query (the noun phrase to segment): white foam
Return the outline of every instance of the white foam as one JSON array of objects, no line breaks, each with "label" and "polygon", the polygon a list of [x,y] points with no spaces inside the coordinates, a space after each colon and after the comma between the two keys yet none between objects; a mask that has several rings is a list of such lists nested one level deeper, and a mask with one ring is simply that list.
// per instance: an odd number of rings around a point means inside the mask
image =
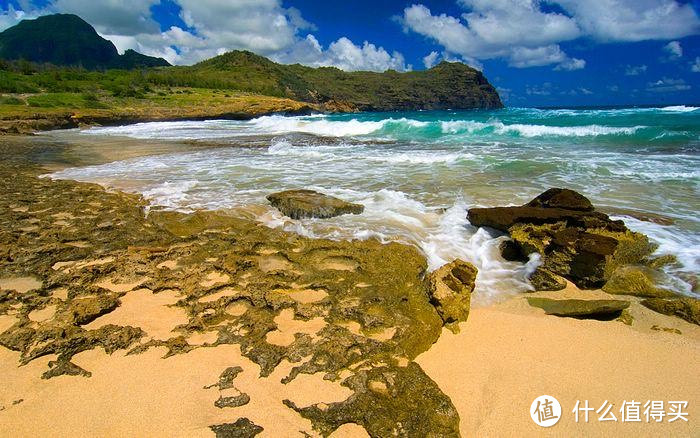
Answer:
[{"label": "white foam", "polygon": [[700,109],[700,107],[689,106],[683,105],[679,105],[677,106],[669,106],[660,108],[658,109],[662,111],[675,112],[691,112]]}]

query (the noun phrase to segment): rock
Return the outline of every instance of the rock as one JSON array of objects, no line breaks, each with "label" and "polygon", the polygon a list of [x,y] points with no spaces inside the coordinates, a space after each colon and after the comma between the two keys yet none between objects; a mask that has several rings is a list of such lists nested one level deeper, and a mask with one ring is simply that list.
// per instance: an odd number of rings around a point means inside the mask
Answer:
[{"label": "rock", "polygon": [[526,262],[528,259],[527,255],[524,255],[521,251],[519,246],[514,241],[510,240],[506,240],[500,243],[499,248],[501,255],[505,260],[509,261],[513,261]]},{"label": "rock", "polygon": [[359,204],[350,203],[337,198],[310,190],[289,190],[268,195],[267,198],[274,207],[287,216],[293,219],[312,218],[329,218],[345,214],[361,214],[364,210],[364,206]]},{"label": "rock", "polygon": [[459,332],[458,323],[467,319],[470,308],[470,298],[475,286],[475,281],[478,270],[471,264],[458,259],[441,267],[429,275],[429,286],[428,290],[431,302],[435,307],[445,326],[455,332]]},{"label": "rock", "polygon": [[564,289],[567,285],[566,281],[562,278],[545,269],[538,267],[529,278],[530,282],[535,289],[535,291],[558,291]]},{"label": "rock", "polygon": [[619,317],[624,309],[630,306],[629,301],[617,300],[592,300],[570,299],[557,300],[546,298],[533,297],[528,299],[528,303],[532,306],[544,309],[546,314],[560,316],[569,317],[597,319],[613,319]]},{"label": "rock", "polygon": [[602,288],[607,293],[618,295],[627,295],[645,297],[652,297],[663,298],[672,297],[677,294],[667,289],[661,288],[655,285],[658,281],[659,272],[644,266],[630,266],[623,266],[615,270],[610,278]]},{"label": "rock", "polygon": [[584,196],[570,189],[555,188],[551,188],[541,194],[525,205],[529,207],[555,208],[559,208],[571,210],[586,211],[593,211],[594,208],[590,201]]},{"label": "rock", "polygon": [[700,300],[695,298],[686,297],[672,299],[654,298],[644,299],[641,304],[652,310],[662,314],[679,317],[691,323],[700,325]]},{"label": "rock", "polygon": [[264,429],[252,422],[247,418],[240,418],[234,423],[227,423],[210,426],[210,428],[215,434],[216,438],[251,438],[261,433]]},{"label": "rock", "polygon": [[509,234],[513,243],[501,246],[502,255],[515,260],[519,254],[526,255],[536,252],[542,256],[542,268],[568,279],[581,288],[601,287],[617,267],[628,264],[639,264],[646,260],[655,248],[645,235],[628,230],[622,221],[612,220],[605,214],[594,211],[590,201],[578,193],[564,189],[550,189],[523,206],[516,207],[473,208],[467,212],[471,225],[489,227]]},{"label": "rock", "polygon": [[676,222],[673,218],[660,214],[616,207],[604,207],[604,208],[599,209],[607,214],[617,216],[628,216],[641,221],[653,223],[661,225],[672,225]]},{"label": "rock", "polygon": [[99,317],[116,309],[120,304],[118,299],[109,295],[103,295],[96,297],[89,297],[81,299],[73,300],[70,307],[67,310],[69,319],[72,319],[75,324],[80,325],[87,324]]}]

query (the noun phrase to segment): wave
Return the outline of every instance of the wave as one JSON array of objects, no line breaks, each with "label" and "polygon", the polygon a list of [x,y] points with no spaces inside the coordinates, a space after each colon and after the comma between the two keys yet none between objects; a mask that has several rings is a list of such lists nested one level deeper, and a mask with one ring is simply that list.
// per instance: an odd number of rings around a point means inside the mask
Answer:
[{"label": "wave", "polygon": [[472,134],[490,130],[492,133],[503,135],[513,134],[524,137],[558,136],[561,137],[578,137],[612,135],[631,135],[642,129],[646,128],[645,126],[623,127],[613,127],[597,125],[573,126],[553,126],[534,124],[505,124],[501,122],[494,122],[486,123],[470,121],[441,121],[443,133],[450,134],[467,133]]},{"label": "wave", "polygon": [[677,106],[669,106],[660,108],[658,109],[662,111],[673,112],[691,112],[700,109],[700,107],[689,106],[683,105],[679,105]]}]

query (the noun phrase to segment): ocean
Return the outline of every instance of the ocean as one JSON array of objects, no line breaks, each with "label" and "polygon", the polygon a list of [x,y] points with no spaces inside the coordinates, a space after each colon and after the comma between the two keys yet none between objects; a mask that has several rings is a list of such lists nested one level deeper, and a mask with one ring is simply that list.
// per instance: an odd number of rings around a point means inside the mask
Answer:
[{"label": "ocean", "polygon": [[[656,108],[574,109],[510,108],[492,111],[438,111],[299,116],[267,116],[248,121],[224,121],[155,122],[115,127],[102,127],[45,134],[60,138],[78,135],[95,143],[122,138],[195,143],[195,150],[135,158],[99,165],[69,168],[49,175],[54,178],[100,183],[107,187],[141,194],[156,208],[190,211],[201,209],[221,210],[309,236],[337,239],[376,239],[414,244],[425,253],[431,270],[458,257],[473,263],[479,268],[475,301],[484,304],[529,288],[526,278],[538,263],[537,256],[525,264],[502,260],[497,247],[507,237],[471,226],[465,217],[468,207],[523,204],[550,187],[566,187],[583,193],[602,211],[609,209],[631,229],[643,232],[660,245],[657,254],[676,254],[680,263],[667,269],[669,286],[682,293],[697,294],[700,261],[700,107],[674,106]],[[292,188],[308,188],[365,205],[365,213],[321,220],[289,220],[269,205],[265,198],[269,193]],[[639,220],[640,214],[659,214],[668,219],[662,224]]]}]

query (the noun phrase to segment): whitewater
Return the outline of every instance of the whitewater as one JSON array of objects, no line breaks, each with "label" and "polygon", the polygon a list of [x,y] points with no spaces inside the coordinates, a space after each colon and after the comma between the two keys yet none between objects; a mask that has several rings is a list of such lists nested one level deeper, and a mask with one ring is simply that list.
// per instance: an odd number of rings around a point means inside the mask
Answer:
[{"label": "whitewater", "polygon": [[[672,288],[688,294],[697,294],[700,257],[700,107],[674,106],[653,108],[542,109],[514,108],[492,111],[439,111],[298,116],[271,115],[247,121],[220,120],[146,123],[114,127],[100,127],[47,134],[60,137],[89,139],[93,144],[127,137],[147,144],[166,141],[197,146],[186,151],[134,158],[99,165],[70,168],[51,174],[52,178],[95,182],[110,188],[142,194],[152,207],[188,211],[201,209],[222,210],[308,236],[336,239],[376,239],[414,244],[425,253],[431,270],[459,257],[478,266],[476,302],[487,302],[530,288],[525,278],[539,263],[535,256],[526,264],[502,260],[497,246],[508,237],[470,226],[465,213],[471,207],[523,204],[549,187],[567,187],[585,194],[602,212],[608,209],[631,228],[645,233],[659,244],[658,254],[675,254],[681,263],[668,268],[668,280]],[[272,192],[296,188],[308,188],[365,205],[365,213],[329,219],[290,220],[268,205],[264,197]],[[664,225],[633,218],[647,213],[665,217]]]}]

